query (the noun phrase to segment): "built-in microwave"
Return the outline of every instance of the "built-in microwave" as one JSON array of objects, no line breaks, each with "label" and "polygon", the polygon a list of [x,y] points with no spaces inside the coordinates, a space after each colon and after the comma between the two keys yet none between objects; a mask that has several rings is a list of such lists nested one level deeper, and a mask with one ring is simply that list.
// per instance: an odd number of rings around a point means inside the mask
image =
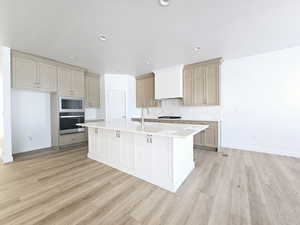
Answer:
[{"label": "built-in microwave", "polygon": [[61,97],[59,98],[60,112],[84,112],[84,100],[83,98],[67,97]]}]

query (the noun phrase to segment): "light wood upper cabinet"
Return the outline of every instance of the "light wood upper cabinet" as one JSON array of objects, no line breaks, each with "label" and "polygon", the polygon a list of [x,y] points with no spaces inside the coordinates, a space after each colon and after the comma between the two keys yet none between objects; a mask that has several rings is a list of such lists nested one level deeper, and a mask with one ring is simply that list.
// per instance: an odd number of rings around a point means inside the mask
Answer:
[{"label": "light wood upper cabinet", "polygon": [[38,63],[38,77],[40,85],[41,88],[45,90],[54,91],[58,90],[57,89],[57,79],[58,75],[57,67],[55,66],[43,63]]},{"label": "light wood upper cabinet", "polygon": [[84,75],[84,72],[80,71],[77,71],[73,70],[72,73],[72,86],[73,96],[80,97],[84,97],[85,95]]},{"label": "light wood upper cabinet", "polygon": [[58,90],[60,95],[63,96],[71,96],[73,95],[72,90],[72,70],[65,68],[59,68],[58,77]]},{"label": "light wood upper cabinet", "polygon": [[223,59],[220,58],[202,62],[184,66],[183,84],[184,92],[184,96],[183,100],[185,105],[193,106],[212,105],[219,105],[219,67]]},{"label": "light wood upper cabinet", "polygon": [[152,73],[148,74],[136,77],[136,106],[139,107],[155,107],[159,105],[159,101],[154,99],[155,84],[154,81],[154,74]]},{"label": "light wood upper cabinet", "polygon": [[86,106],[92,108],[99,108],[100,106],[100,76],[97,74],[86,73],[85,77],[85,81],[86,99]]},{"label": "light wood upper cabinet", "polygon": [[84,85],[84,72],[72,70],[67,68],[59,68],[59,76],[58,83],[59,95],[64,96],[84,97],[85,92]]},{"label": "light wood upper cabinet", "polygon": [[23,89],[27,89],[50,92],[59,92],[59,95],[64,96],[85,97],[84,74],[84,69],[74,66],[58,62],[54,60],[48,59],[44,57],[37,56],[30,54],[21,52],[16,50],[12,50],[12,87],[17,88]]},{"label": "light wood upper cabinet", "polygon": [[12,63],[13,85],[14,88],[34,89],[36,90],[54,92],[57,90],[57,67],[46,63],[41,63],[29,58],[17,57],[13,57]]},{"label": "light wood upper cabinet", "polygon": [[38,83],[37,74],[37,65],[35,61],[30,59],[27,59],[19,57],[13,57],[12,64],[13,85],[13,87],[18,88],[34,88],[36,87]]}]

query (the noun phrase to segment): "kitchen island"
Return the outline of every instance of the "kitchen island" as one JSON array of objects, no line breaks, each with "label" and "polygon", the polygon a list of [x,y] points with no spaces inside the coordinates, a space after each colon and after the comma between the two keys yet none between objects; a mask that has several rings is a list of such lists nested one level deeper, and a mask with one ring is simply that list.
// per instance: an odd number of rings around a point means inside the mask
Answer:
[{"label": "kitchen island", "polygon": [[206,125],[175,124],[157,123],[145,123],[144,127],[141,126],[141,123],[128,120],[114,120],[116,121],[90,122],[77,125],[88,127],[88,134],[89,144],[88,157],[99,162],[110,166],[161,187],[172,192],[176,192],[179,187],[194,168],[193,147],[193,136],[209,127]]}]

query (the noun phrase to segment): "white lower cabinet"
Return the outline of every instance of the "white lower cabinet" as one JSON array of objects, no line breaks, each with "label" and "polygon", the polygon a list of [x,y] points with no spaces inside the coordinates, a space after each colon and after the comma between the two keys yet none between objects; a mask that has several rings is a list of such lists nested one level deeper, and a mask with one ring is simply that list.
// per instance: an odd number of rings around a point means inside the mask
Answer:
[{"label": "white lower cabinet", "polygon": [[152,147],[151,152],[152,150],[152,177],[153,183],[158,184],[162,187],[167,188],[171,186],[172,186],[173,181],[172,170],[172,159],[171,138],[163,137],[156,136],[156,137],[152,139],[151,143]]},{"label": "white lower cabinet", "polygon": [[103,163],[107,162],[107,140],[104,136],[104,130],[102,129],[96,128],[95,131],[95,143],[96,153],[95,153],[98,158],[99,156],[99,158]]},{"label": "white lower cabinet", "polygon": [[120,150],[120,165],[123,171],[128,172],[126,173],[134,174],[135,170],[135,151],[134,140],[134,136],[132,133],[122,132],[120,134],[121,147]]},{"label": "white lower cabinet", "polygon": [[[174,138],[156,136],[126,132],[121,132],[117,130],[111,130],[96,128],[89,128],[89,152],[88,157],[130,174],[161,187],[170,191],[176,191],[177,187],[174,182],[174,172],[176,172],[173,167],[174,165],[174,151],[173,146],[174,142]],[[181,143],[183,147],[186,144],[181,139],[176,142]],[[178,167],[184,166],[184,161]],[[192,150],[192,137],[190,140]],[[181,150],[186,152],[186,148]],[[187,174],[191,171],[187,170]],[[193,168],[191,165],[189,168]]]},{"label": "white lower cabinet", "polygon": [[107,160],[108,164],[112,166],[112,167],[119,168],[120,160],[120,153],[121,143],[119,133],[118,131],[110,130],[104,130],[104,135],[107,140],[107,148],[108,156]]},{"label": "white lower cabinet", "polygon": [[136,154],[135,161],[136,170],[135,172],[137,176],[143,179],[152,181],[152,146],[150,142],[150,137],[146,135],[135,134],[135,150]]},{"label": "white lower cabinet", "polygon": [[136,164],[136,172],[137,176],[167,189],[172,185],[172,159],[171,142],[170,138],[148,135],[135,135],[136,156],[135,160]]}]

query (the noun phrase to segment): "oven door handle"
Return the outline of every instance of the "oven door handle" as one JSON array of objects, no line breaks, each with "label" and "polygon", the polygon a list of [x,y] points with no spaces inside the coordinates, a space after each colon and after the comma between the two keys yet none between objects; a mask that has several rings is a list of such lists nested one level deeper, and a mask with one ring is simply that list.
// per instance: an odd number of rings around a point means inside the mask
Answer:
[{"label": "oven door handle", "polygon": [[60,118],[84,118],[84,116],[60,116]]}]

